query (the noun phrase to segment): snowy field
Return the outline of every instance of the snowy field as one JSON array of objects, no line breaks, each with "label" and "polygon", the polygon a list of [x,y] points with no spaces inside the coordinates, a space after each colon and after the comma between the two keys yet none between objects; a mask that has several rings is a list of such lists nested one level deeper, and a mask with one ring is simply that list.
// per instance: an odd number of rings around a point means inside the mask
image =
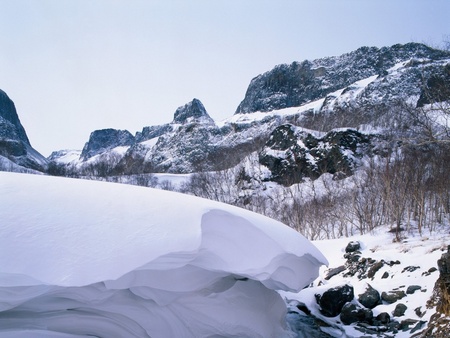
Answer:
[{"label": "snowy field", "polygon": [[0,337],[7,337],[214,337],[291,337],[292,333],[286,323],[286,303],[277,291],[283,290],[296,293],[316,279],[320,266],[328,262],[317,248],[295,231],[280,223],[239,208],[172,192],[119,184],[43,176],[0,172]]}]

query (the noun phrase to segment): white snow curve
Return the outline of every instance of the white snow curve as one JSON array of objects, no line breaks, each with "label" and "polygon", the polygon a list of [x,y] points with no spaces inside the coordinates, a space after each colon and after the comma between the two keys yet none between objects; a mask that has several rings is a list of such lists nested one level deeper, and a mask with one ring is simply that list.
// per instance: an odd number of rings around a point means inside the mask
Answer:
[{"label": "white snow curve", "polygon": [[0,180],[0,337],[7,337],[217,337],[277,337],[290,336],[285,321],[286,305],[276,290],[298,291],[317,277],[319,267],[327,262],[324,256],[305,238],[287,226],[263,216],[231,206],[186,195],[159,190],[109,183],[1,172]]}]

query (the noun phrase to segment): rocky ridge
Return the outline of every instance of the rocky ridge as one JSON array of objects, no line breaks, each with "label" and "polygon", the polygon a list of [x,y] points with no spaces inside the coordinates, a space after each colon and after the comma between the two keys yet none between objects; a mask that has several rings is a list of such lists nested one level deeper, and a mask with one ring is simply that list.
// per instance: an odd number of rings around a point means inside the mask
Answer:
[{"label": "rocky ridge", "polygon": [[[290,184],[282,177],[295,176],[294,183],[305,177],[315,178],[323,172],[351,174],[359,159],[370,154],[376,144],[367,145],[369,137],[373,141],[373,132],[363,132],[364,126],[391,126],[392,107],[399,102],[411,102],[416,106],[433,101],[447,99],[446,91],[439,91],[440,95],[429,95],[431,88],[437,88],[445,81],[450,62],[450,53],[433,49],[421,44],[411,43],[380,48],[363,47],[353,52],[336,57],[331,57],[279,66],[253,79],[250,84],[244,99],[233,116],[219,124],[215,123],[199,100],[195,99],[175,111],[173,121],[163,125],[145,127],[133,137],[127,133],[126,141],[122,142],[118,136],[115,142],[105,139],[103,145],[99,138],[90,139],[79,159],[71,163],[72,167],[88,175],[93,162],[115,160],[109,163],[111,175],[151,173],[191,173],[201,171],[215,171],[230,168],[238,164],[253,152],[260,153],[260,165],[268,166],[273,180]],[[303,141],[301,133],[296,133],[297,141],[290,139],[292,145],[297,142],[296,149],[284,149],[283,160],[274,158],[273,139],[286,124],[328,133],[337,128],[352,128],[358,132],[361,143],[357,154],[343,157],[343,152],[353,152],[332,140],[333,146],[327,141],[316,141],[318,148],[300,147]],[[52,156],[52,162],[61,164],[56,156]],[[295,160],[285,160],[294,154]],[[114,149],[125,146],[126,151]],[[120,133],[110,130],[110,135]],[[303,163],[303,169],[299,169],[299,163]],[[106,133],[98,131],[93,135]],[[335,131],[336,136],[342,131]],[[280,174],[280,169],[287,174]]]},{"label": "rocky ridge", "polygon": [[[352,86],[355,82],[375,76],[382,81],[396,65],[406,62],[404,70],[414,82],[423,80],[416,77],[421,75],[416,66],[420,64],[427,65],[432,60],[444,60],[449,58],[450,53],[433,49],[422,44],[410,43],[403,45],[395,45],[391,47],[378,48],[374,47],[362,47],[352,52],[335,57],[330,57],[280,65],[269,71],[254,78],[249,85],[245,97],[236,110],[236,114],[245,114],[258,111],[265,112],[277,109],[300,106],[306,103],[326,97],[334,92],[341,90],[352,90]],[[388,99],[387,95],[397,95],[401,93],[400,89],[407,89],[406,95],[410,95],[420,90],[417,85],[401,87],[399,82],[396,86],[390,86],[398,91],[384,94],[382,100]],[[385,92],[388,88],[381,86],[379,92]],[[408,67],[415,68],[416,72],[408,72]]]},{"label": "rocky ridge", "polygon": [[13,102],[6,93],[0,90],[0,158],[1,156],[0,166],[1,170],[26,172],[28,170],[44,172],[47,167],[47,159],[32,147],[26,133],[24,128],[21,123],[17,114],[15,106]]}]

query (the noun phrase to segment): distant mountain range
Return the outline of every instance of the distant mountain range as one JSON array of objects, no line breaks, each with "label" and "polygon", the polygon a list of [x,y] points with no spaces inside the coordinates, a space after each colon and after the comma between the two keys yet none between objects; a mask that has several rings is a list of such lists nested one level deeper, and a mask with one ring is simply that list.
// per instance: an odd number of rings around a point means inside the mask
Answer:
[{"label": "distant mountain range", "polygon": [[212,119],[201,102],[197,98],[176,110],[173,121],[162,125],[145,127],[134,135],[125,130],[106,129],[93,131],[83,149],[76,151],[63,150],[54,152],[46,159],[32,148],[15,110],[13,103],[4,92],[0,92],[0,157],[3,170],[34,170],[49,173],[93,176],[128,175],[147,173],[187,173],[222,170],[235,166],[252,153],[258,153],[260,165],[267,167],[271,174],[266,178],[285,184],[296,183],[304,177],[316,177],[325,172],[349,175],[364,155],[379,150],[381,128],[394,119],[392,107],[402,104],[418,107],[437,101],[444,101],[450,99],[450,52],[431,48],[422,44],[411,43],[380,48],[364,47],[340,56],[280,65],[271,70],[252,79],[243,100],[239,105],[234,115],[219,124]]}]

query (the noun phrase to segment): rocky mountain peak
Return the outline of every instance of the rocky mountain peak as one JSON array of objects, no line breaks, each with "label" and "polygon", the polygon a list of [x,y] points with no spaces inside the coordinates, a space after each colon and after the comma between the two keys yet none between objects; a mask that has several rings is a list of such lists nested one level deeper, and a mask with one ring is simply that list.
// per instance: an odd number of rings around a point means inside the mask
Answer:
[{"label": "rocky mountain peak", "polygon": [[[13,101],[8,96],[8,95],[0,89],[0,161],[2,156],[3,157],[21,167],[20,171],[26,168],[41,171],[46,171],[47,161],[42,155],[32,148],[23,126],[20,121]],[[0,164],[0,170],[4,169]]]},{"label": "rocky mountain peak", "polygon": [[0,90],[0,138],[5,139],[17,139],[29,145],[31,145],[25,131],[18,117],[14,103],[8,96],[4,91]]},{"label": "rocky mountain peak", "polygon": [[175,111],[173,123],[183,124],[191,122],[209,122],[207,123],[213,122],[212,118],[208,114],[205,108],[200,100],[194,98],[192,101],[180,107]]},{"label": "rocky mountain peak", "polygon": [[129,131],[125,130],[109,129],[97,130],[91,133],[89,140],[85,145],[82,151],[81,155],[81,159],[86,160],[93,156],[120,146],[128,146],[132,145],[135,141],[134,137]]},{"label": "rocky mountain peak", "polygon": [[353,83],[376,75],[381,76],[389,69],[401,62],[412,60],[437,60],[450,58],[450,52],[433,49],[422,44],[414,43],[410,43],[403,45],[399,44],[389,47],[378,48],[374,47],[362,47],[352,52],[337,56],[305,61],[279,65],[273,69],[252,79],[244,98],[236,110],[236,114],[244,114],[258,111],[265,112],[273,110],[300,106],[306,103],[320,99],[337,90],[345,88]]}]

